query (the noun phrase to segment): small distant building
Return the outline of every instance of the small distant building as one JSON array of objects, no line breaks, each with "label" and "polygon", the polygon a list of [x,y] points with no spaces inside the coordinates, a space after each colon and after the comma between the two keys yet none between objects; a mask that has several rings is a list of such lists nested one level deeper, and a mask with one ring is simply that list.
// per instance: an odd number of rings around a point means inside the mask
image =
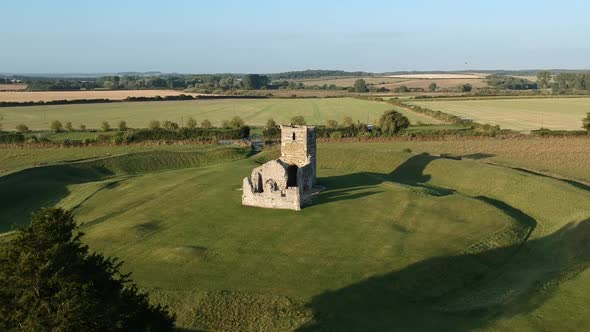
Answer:
[{"label": "small distant building", "polygon": [[316,143],[315,128],[310,126],[303,126],[281,125],[281,157],[266,163],[252,170],[251,178],[244,178],[242,200],[243,205],[267,208],[299,210],[304,206],[310,204],[316,181]]}]

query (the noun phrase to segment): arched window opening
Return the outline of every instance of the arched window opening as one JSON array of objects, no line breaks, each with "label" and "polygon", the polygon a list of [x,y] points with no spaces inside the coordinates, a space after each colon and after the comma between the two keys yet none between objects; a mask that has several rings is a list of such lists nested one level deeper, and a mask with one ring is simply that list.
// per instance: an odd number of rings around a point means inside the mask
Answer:
[{"label": "arched window opening", "polygon": [[293,131],[292,135],[292,139],[293,141],[296,140],[296,135]]}]

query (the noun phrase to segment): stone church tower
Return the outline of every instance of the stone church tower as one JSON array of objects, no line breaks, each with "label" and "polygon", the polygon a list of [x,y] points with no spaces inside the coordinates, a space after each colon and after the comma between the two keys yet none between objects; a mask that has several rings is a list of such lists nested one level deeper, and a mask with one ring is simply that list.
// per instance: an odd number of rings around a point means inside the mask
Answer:
[{"label": "stone church tower", "polygon": [[270,161],[252,171],[251,179],[245,177],[243,184],[242,205],[270,208],[300,210],[303,205],[311,204],[311,195],[316,182],[316,143],[315,128],[310,126],[303,126],[281,125],[281,158]]}]

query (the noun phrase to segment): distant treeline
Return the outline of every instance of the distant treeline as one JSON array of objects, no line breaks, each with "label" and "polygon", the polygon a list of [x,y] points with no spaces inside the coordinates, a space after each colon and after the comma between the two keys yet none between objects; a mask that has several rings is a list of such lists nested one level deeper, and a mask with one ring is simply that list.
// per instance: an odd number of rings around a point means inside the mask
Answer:
[{"label": "distant treeline", "polygon": [[58,91],[89,90],[95,90],[99,89],[114,90],[159,89],[220,89],[224,90],[237,89],[260,89],[270,87],[271,78],[265,75],[251,74],[227,74],[221,75],[203,74],[201,75],[161,75],[148,77],[144,76],[132,76],[128,75],[118,76],[106,76],[94,78],[56,78],[40,77],[42,78],[28,77],[22,78],[23,82],[27,84],[29,90]]},{"label": "distant treeline", "polygon": [[274,80],[295,79],[309,79],[325,77],[331,77],[354,76],[370,76],[374,74],[366,72],[358,71],[353,72],[338,70],[304,70],[302,71],[294,71],[279,73],[269,74],[268,76]]},{"label": "distant treeline", "polygon": [[488,85],[501,89],[516,90],[523,90],[536,89],[538,88],[538,84],[523,78],[519,78],[511,76],[499,75],[491,75],[487,77],[487,81]]}]

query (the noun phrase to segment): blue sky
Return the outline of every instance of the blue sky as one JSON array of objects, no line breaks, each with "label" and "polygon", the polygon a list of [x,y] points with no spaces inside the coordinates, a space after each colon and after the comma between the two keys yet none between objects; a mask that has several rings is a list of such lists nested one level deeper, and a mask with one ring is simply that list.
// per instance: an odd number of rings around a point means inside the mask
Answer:
[{"label": "blue sky", "polygon": [[573,68],[590,69],[590,1],[474,0],[358,1],[281,1],[251,0],[247,1],[131,0],[70,1],[66,0],[1,0],[0,17],[0,72],[54,73],[153,71],[192,73],[243,72],[274,72],[307,69],[334,69],[371,71],[493,69]]}]

